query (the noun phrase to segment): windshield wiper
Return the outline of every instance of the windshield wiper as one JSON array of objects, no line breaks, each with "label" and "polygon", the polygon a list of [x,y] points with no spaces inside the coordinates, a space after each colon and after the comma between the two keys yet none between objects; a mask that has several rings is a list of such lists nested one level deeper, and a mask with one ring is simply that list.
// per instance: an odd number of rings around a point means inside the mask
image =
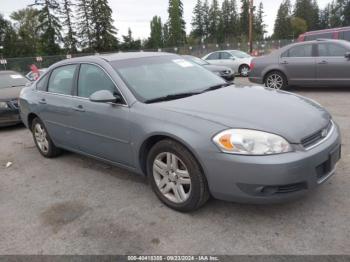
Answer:
[{"label": "windshield wiper", "polygon": [[223,83],[225,84],[215,85],[210,87],[202,91],[201,93],[203,93],[207,92],[212,91],[226,87],[232,85],[229,83]]},{"label": "windshield wiper", "polygon": [[178,99],[189,97],[195,95],[202,93],[200,92],[188,92],[186,93],[172,94],[161,97],[156,98],[147,100],[143,102],[147,104],[152,103],[167,101]]}]

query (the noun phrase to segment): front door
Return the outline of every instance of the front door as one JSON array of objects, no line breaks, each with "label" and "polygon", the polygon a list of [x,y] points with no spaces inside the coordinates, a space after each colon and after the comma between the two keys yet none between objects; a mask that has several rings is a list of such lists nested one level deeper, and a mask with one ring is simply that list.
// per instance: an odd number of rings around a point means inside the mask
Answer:
[{"label": "front door", "polygon": [[350,59],[345,57],[345,53],[350,52],[346,47],[336,43],[318,43],[317,72],[318,84],[324,86],[330,86],[334,85],[345,86],[350,86]]},{"label": "front door", "polygon": [[287,75],[288,79],[288,83],[291,85],[296,85],[305,86],[314,85],[316,80],[316,60],[313,49],[313,44],[302,44],[304,45],[299,45],[292,47],[281,55],[280,62],[279,61],[280,66]]},{"label": "front door", "polygon": [[82,64],[80,68],[79,77],[77,88],[77,93],[74,99],[74,106],[77,122],[77,129],[80,133],[79,138],[80,150],[84,153],[116,163],[128,166],[134,166],[132,159],[132,152],[130,140],[129,121],[129,108],[124,102],[119,104],[113,103],[99,103],[90,101],[89,97],[97,91],[103,90],[107,90],[115,94],[120,94],[114,83],[103,69],[96,65],[88,64]]}]

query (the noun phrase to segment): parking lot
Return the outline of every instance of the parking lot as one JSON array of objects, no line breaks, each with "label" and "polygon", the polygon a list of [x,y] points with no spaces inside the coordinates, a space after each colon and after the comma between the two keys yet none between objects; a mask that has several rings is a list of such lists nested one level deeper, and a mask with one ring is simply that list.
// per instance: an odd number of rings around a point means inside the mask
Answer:
[{"label": "parking lot", "polygon": [[[28,130],[21,126],[0,129],[0,254],[7,254],[225,254],[350,254],[350,102],[350,89],[314,89],[298,88],[290,91],[315,99],[330,111],[341,128],[343,137],[342,160],[338,166],[336,175],[322,186],[304,198],[291,203],[264,206],[244,205],[213,200],[196,212],[184,214],[173,211],[162,204],[151,190],[146,179],[100,162],[71,153],[66,153],[56,159],[43,159],[35,147],[31,135]],[[249,85],[248,80],[240,78],[236,80],[236,85]],[[11,166],[6,168],[7,162],[12,162]]]}]

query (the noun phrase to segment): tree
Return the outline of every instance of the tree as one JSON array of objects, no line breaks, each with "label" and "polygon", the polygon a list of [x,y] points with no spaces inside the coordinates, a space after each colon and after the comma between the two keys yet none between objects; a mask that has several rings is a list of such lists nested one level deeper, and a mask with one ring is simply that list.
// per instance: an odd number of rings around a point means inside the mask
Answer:
[{"label": "tree", "polygon": [[164,46],[163,29],[162,20],[161,22],[161,17],[156,16],[155,15],[150,23],[150,26],[151,30],[150,37],[148,43],[148,47],[151,48],[160,48]]},{"label": "tree", "polygon": [[122,36],[123,40],[123,42],[120,47],[124,51],[128,51],[133,50],[131,51],[140,50],[141,48],[141,41],[139,40],[134,40],[131,29],[129,27],[128,32],[128,34]]},{"label": "tree", "polygon": [[330,28],[330,20],[331,10],[331,6],[329,3],[324,9],[320,11],[320,29],[326,29]]},{"label": "tree", "polygon": [[194,8],[193,13],[192,21],[191,26],[192,24],[192,30],[191,35],[196,38],[198,38],[201,40],[203,39],[204,33],[204,29],[203,12],[203,8],[201,0],[197,0],[197,2]]},{"label": "tree", "polygon": [[222,15],[222,20],[224,36],[225,40],[227,41],[231,40],[236,37],[239,36],[239,19],[237,11],[236,2],[236,0],[223,0],[221,9]]},{"label": "tree", "polygon": [[209,37],[211,41],[217,42],[217,43],[222,41],[223,37],[222,27],[221,14],[217,0],[212,0],[212,3],[209,12],[209,22],[210,20],[209,29]]},{"label": "tree", "polygon": [[0,50],[0,52],[3,56],[10,57],[16,57],[18,54],[19,47],[17,46],[17,42],[18,38],[16,32],[13,27],[10,21],[6,20],[0,13],[0,44],[3,48],[3,50]]},{"label": "tree", "polygon": [[319,8],[317,2],[312,0],[296,0],[296,2],[294,10],[294,17],[298,17],[301,18],[306,21],[307,26],[307,30],[314,30],[319,29]]},{"label": "tree", "polygon": [[210,12],[210,8],[208,0],[204,0],[203,6],[202,6],[203,24],[203,31],[204,37],[203,42],[208,40],[210,33],[209,34],[210,28],[210,18],[209,16]]},{"label": "tree", "polygon": [[241,34],[244,35],[248,35],[249,29],[249,16],[250,10],[249,12],[250,6],[249,0],[241,0],[241,7],[240,20],[240,24]]},{"label": "tree", "polygon": [[186,24],[184,19],[183,16],[183,4],[181,0],[169,0],[169,6],[168,10],[169,16],[168,24],[169,36],[169,44],[172,46],[180,46],[186,43],[186,32],[185,28]]},{"label": "tree", "polygon": [[169,29],[168,24],[164,24],[163,27],[163,38],[164,46],[169,46]]},{"label": "tree", "polygon": [[293,17],[291,20],[291,25],[293,37],[294,38],[307,31],[307,25],[306,21],[301,18],[297,17]]},{"label": "tree", "polygon": [[67,31],[66,35],[63,39],[66,51],[72,54],[77,52],[77,41],[76,37],[77,35],[75,30],[73,27],[72,3],[71,0],[62,0],[63,7],[61,12],[63,19],[63,25],[66,29]]},{"label": "tree", "polygon": [[259,41],[263,40],[264,36],[266,32],[266,26],[264,23],[264,17],[263,4],[264,3],[260,2],[258,10],[254,20],[254,36],[255,40],[259,40]]},{"label": "tree", "polygon": [[343,26],[350,26],[350,0],[348,0],[345,4],[343,13],[344,17]]},{"label": "tree", "polygon": [[77,35],[80,42],[79,45],[87,51],[92,51],[93,34],[92,33],[92,9],[91,0],[77,0],[77,25],[78,31]]},{"label": "tree", "polygon": [[91,22],[93,30],[92,34],[93,38],[92,44],[95,51],[102,52],[106,52],[116,50],[118,47],[118,40],[116,36],[118,30],[113,26],[114,21],[112,17],[112,10],[109,5],[107,0],[91,0]]},{"label": "tree", "polygon": [[290,0],[284,0],[280,5],[279,9],[278,10],[277,17],[275,21],[273,38],[276,39],[290,39],[294,36],[292,35],[291,20],[291,5]]},{"label": "tree", "polygon": [[22,56],[29,55],[33,56],[37,54],[39,47],[40,37],[40,33],[38,29],[40,23],[38,19],[39,10],[32,8],[24,8],[26,9],[21,9],[12,13],[10,17],[14,22],[14,27],[16,31],[18,36],[18,40],[16,44],[19,46],[17,55]]},{"label": "tree", "polygon": [[41,45],[41,53],[47,55],[52,55],[60,53],[60,48],[59,44],[62,40],[61,31],[62,27],[60,23],[59,18],[56,16],[59,11],[59,3],[55,0],[35,0],[34,6],[40,7],[38,17],[40,23],[37,29],[41,31],[40,43]]}]

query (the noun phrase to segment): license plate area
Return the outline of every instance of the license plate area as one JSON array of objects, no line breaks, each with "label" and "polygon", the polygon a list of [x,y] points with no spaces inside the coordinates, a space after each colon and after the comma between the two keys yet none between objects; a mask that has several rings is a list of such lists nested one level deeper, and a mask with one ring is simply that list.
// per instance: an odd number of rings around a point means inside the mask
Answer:
[{"label": "license plate area", "polygon": [[324,182],[327,178],[327,177],[332,175],[332,173],[335,169],[337,163],[341,158],[341,146],[338,146],[329,153],[329,157],[328,160],[323,163],[316,168],[317,176],[317,178],[319,182],[320,183]]}]

